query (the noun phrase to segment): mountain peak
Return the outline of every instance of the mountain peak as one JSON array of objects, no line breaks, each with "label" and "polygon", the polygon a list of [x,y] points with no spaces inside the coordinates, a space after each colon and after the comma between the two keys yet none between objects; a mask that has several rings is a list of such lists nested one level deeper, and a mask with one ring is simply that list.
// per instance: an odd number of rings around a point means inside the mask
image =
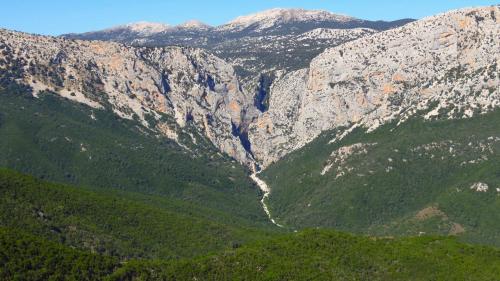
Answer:
[{"label": "mountain peak", "polygon": [[235,26],[249,26],[256,23],[261,23],[264,25],[271,25],[279,22],[284,23],[293,22],[316,21],[326,21],[326,20],[343,22],[353,20],[354,18],[342,15],[335,14],[328,11],[322,10],[289,9],[279,8],[276,8],[245,16],[241,16],[228,23],[228,25]]},{"label": "mountain peak", "polygon": [[173,27],[167,24],[150,22],[143,21],[139,21],[141,22],[136,22],[118,26],[109,29],[106,31],[112,31],[121,30],[125,29],[133,32],[140,33],[146,35],[151,35],[151,34],[163,32]]},{"label": "mountain peak", "polygon": [[190,29],[206,29],[212,27],[198,20],[189,20],[177,26],[177,27],[181,28]]}]

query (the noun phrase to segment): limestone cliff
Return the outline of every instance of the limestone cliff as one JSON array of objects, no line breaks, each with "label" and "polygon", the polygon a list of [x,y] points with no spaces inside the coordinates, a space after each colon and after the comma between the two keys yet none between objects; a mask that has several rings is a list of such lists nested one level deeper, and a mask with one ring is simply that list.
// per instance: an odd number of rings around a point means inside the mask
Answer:
[{"label": "limestone cliff", "polygon": [[[216,57],[198,49],[175,47],[160,48],[130,47],[115,43],[94,41],[81,41],[26,34],[4,30],[0,30],[0,68],[3,74],[16,72],[18,82],[29,85],[33,88],[33,95],[37,96],[41,91],[48,90],[55,92],[69,99],[97,108],[108,108],[123,118],[136,119],[152,129],[171,137],[174,131],[189,124],[195,126],[223,151],[234,157],[243,163],[249,164],[253,160],[241,144],[240,135],[233,132],[245,126],[246,113],[253,100],[243,93],[231,65]],[[169,128],[167,123],[162,122],[162,113],[175,118],[177,125]]]},{"label": "limestone cliff", "polygon": [[498,107],[500,100],[498,65],[500,57],[500,7],[493,7],[458,10],[417,21],[396,29],[374,34],[327,50],[313,60],[308,68],[287,74],[276,82],[271,89],[268,111],[262,114],[250,127],[250,142],[260,144],[252,149],[255,157],[266,166],[314,139],[323,131],[342,126],[362,126],[372,129],[391,120],[404,121],[409,115],[424,114],[426,118],[463,118]]}]

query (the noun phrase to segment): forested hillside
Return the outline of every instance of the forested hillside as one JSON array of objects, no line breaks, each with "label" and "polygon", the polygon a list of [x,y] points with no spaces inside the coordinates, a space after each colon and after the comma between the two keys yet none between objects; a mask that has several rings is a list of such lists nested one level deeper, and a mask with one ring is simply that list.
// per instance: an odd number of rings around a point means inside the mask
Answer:
[{"label": "forested hillside", "polygon": [[500,210],[500,176],[498,172],[500,143],[500,110],[468,119],[449,120],[445,118],[430,120],[415,118],[401,124],[394,122],[369,133],[360,127],[341,140],[342,130],[335,130],[326,133],[302,149],[289,155],[262,174],[272,189],[269,203],[271,211],[279,223],[292,227],[332,227],[348,231],[384,235],[411,235],[427,234],[458,235],[463,241],[500,245],[500,229],[498,225]]},{"label": "forested hillside", "polygon": [[234,160],[218,152],[215,147],[194,129],[179,136],[180,142],[183,146],[152,131],[133,120],[121,119],[108,110],[100,110],[66,100],[49,92],[44,93],[38,98],[32,97],[28,89],[18,89],[17,84],[8,90],[0,91],[0,162],[0,166],[30,174],[43,179],[99,189],[130,191],[142,194],[181,200],[188,203],[221,212],[250,223],[264,225],[268,224],[267,218],[259,203],[260,192],[248,177],[248,171]]}]

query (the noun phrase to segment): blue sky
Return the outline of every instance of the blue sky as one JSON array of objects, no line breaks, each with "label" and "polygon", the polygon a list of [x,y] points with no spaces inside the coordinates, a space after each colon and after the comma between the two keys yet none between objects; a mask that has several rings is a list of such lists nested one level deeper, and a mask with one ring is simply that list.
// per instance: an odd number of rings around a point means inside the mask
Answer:
[{"label": "blue sky", "polygon": [[360,18],[375,20],[379,19],[388,20],[403,18],[420,18],[453,9],[464,7],[493,5],[498,4],[499,0],[494,1],[484,0],[350,0],[183,0],[0,0],[1,13],[0,20],[0,27],[34,33],[56,35],[72,32],[80,32],[96,30],[120,24],[138,21],[148,21],[178,24],[191,19],[197,19],[212,25],[222,24],[238,16],[278,7],[289,8],[323,9]]}]

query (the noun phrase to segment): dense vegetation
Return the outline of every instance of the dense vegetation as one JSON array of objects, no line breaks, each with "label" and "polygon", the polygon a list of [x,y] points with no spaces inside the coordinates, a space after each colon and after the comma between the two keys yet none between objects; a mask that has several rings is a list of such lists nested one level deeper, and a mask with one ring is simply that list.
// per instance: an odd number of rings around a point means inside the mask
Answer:
[{"label": "dense vegetation", "polygon": [[500,251],[485,247],[462,244],[451,238],[438,238],[426,237],[395,239],[377,239],[321,230],[309,230],[259,242],[215,255],[186,260],[170,261],[161,261],[135,260],[124,262],[100,255],[95,255],[72,249],[9,229],[0,229],[0,277],[5,280],[67,280],[71,279],[82,280],[497,280],[500,273]]},{"label": "dense vegetation", "polygon": [[114,258],[93,254],[65,247],[57,243],[47,241],[28,234],[10,229],[0,228],[0,280],[101,280],[112,273],[118,266],[118,260]]},{"label": "dense vegetation", "polygon": [[[342,230],[382,235],[414,235],[425,234],[458,235],[465,241],[500,245],[500,207],[500,127],[500,110],[468,119],[426,121],[417,117],[400,125],[389,124],[367,134],[364,129],[358,129],[339,142],[331,142],[339,131],[327,132],[306,147],[289,155],[265,171],[262,175],[272,189],[270,199],[271,211],[280,223],[293,227],[333,227]],[[359,144],[344,160],[340,160],[339,152],[354,144]],[[488,185],[488,190],[484,192],[471,189],[475,184]],[[320,174],[329,163],[333,165],[324,175]],[[335,150],[337,155],[330,156]]]},{"label": "dense vegetation", "polygon": [[173,141],[160,137],[137,121],[121,119],[109,110],[97,110],[78,103],[71,102],[47,92],[35,98],[24,88],[12,89],[12,85],[0,91],[0,166],[17,170],[47,180],[101,189],[132,191],[142,194],[176,199],[226,214],[221,220],[226,221],[228,216],[255,225],[268,225],[267,218],[260,205],[260,191],[248,177],[248,171],[229,157],[220,154],[213,145],[192,127],[190,133],[196,140],[196,145],[187,133],[180,135],[180,139],[187,148],[183,148]]},{"label": "dense vegetation", "polygon": [[173,263],[153,263],[146,267],[144,263],[130,263],[115,273],[113,280],[133,279],[130,276],[143,278],[152,276],[166,280],[497,280],[500,273],[500,251],[480,246],[472,247],[458,242],[452,238],[440,238],[424,237],[397,239],[376,239],[368,237],[359,237],[331,231],[310,230],[261,242],[211,257]]},{"label": "dense vegetation", "polygon": [[205,209],[174,200],[164,198],[156,199],[145,196],[140,199],[130,199],[140,194],[113,193],[108,191],[89,191],[69,186],[49,183],[6,170],[0,170],[0,226],[21,230],[64,244],[126,259],[131,258],[167,258],[190,257],[228,248],[236,247],[244,243],[264,238],[272,234],[271,230],[265,231],[260,228],[245,226],[244,222],[231,220],[230,216],[226,221],[221,221],[223,215],[215,213],[209,209]]}]

